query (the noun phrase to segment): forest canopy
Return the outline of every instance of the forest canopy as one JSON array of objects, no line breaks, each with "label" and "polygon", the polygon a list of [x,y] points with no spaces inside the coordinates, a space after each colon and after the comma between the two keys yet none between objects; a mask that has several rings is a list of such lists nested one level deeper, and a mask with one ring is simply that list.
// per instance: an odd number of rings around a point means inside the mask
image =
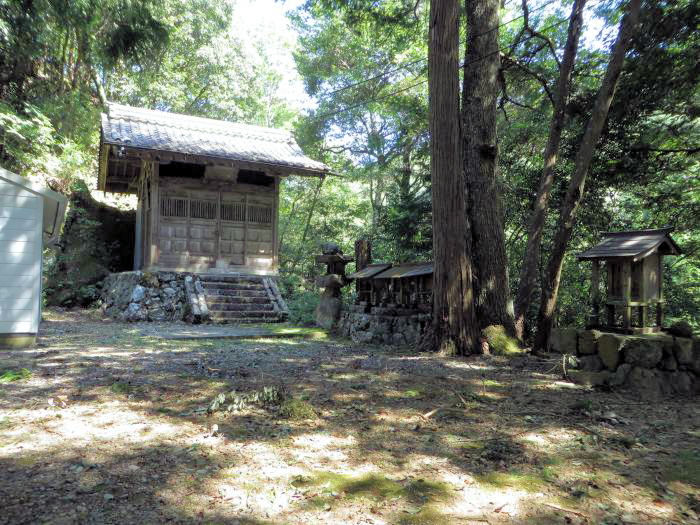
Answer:
[{"label": "forest canopy", "polygon": [[[293,130],[305,153],[329,164],[337,175],[322,180],[290,177],[283,185],[279,232],[282,280],[301,321],[306,319],[315,299],[314,278],[321,270],[311,258],[320,241],[335,241],[348,253],[360,236],[372,240],[374,260],[415,261],[432,259],[430,140],[428,121],[428,1],[311,0],[284,5],[289,25],[281,37],[274,27],[241,29],[242,2],[206,0],[1,0],[0,5],[0,118],[2,167],[41,180],[65,194],[95,189],[99,117],[106,101]],[[604,231],[672,226],[685,254],[667,261],[665,289],[669,322],[682,319],[700,329],[700,145],[698,76],[700,6],[695,1],[642,2],[637,30],[630,42],[612,103],[594,151],[571,239],[566,250],[556,310],[557,323],[583,325],[587,312],[589,267],[573,256],[598,241]],[[566,44],[572,2],[506,0],[498,12],[499,89],[497,95],[498,189],[504,212],[504,241],[513,295],[516,290],[526,248],[528,224],[538,189]],[[606,70],[627,2],[592,0],[582,8],[583,27],[566,100],[548,211],[544,218],[533,299],[525,312],[528,338],[537,316],[540,286],[577,153]],[[464,55],[470,29],[462,16],[460,79],[474,71]],[[294,100],[292,82],[303,84],[305,101]]]}]

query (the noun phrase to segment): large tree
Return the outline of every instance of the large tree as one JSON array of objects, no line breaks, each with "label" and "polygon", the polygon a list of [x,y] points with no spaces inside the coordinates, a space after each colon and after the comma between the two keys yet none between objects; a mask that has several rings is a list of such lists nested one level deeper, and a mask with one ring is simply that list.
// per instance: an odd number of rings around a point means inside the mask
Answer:
[{"label": "large tree", "polygon": [[[584,7],[587,0],[575,0],[569,19],[567,36],[562,63],[559,66],[559,77],[554,95],[553,110],[546,146],[544,152],[544,165],[527,231],[527,244],[522,262],[515,306],[515,328],[517,337],[522,340],[524,336],[526,313],[536,286],[538,265],[540,257],[541,242],[555,174],[555,167],[566,116],[566,106],[568,101],[571,83],[582,25]],[[523,0],[523,9],[527,13],[526,1]],[[529,26],[526,18],[525,29]]]},{"label": "large tree", "polygon": [[551,254],[542,283],[542,296],[539,309],[535,349],[540,350],[545,349],[551,332],[565,253],[574,228],[578,208],[583,198],[586,179],[597,143],[602,133],[624,63],[625,56],[638,28],[641,0],[631,0],[627,11],[622,20],[620,27],[602,83],[598,91],[588,123],[576,155],[574,170],[561,206],[552,247]]},{"label": "large tree", "polygon": [[499,74],[500,67],[499,34],[499,0],[465,0],[467,20],[467,37],[464,66],[463,103],[462,109],[464,170],[466,185],[466,203],[469,222],[471,253],[473,253],[475,271],[474,288],[478,320],[481,326],[502,325],[511,333],[514,329],[513,309],[509,286],[508,267],[504,237],[504,223],[502,199],[502,187],[499,181],[497,124],[497,100],[500,89]]},{"label": "large tree", "polygon": [[433,248],[434,262],[433,285],[433,329],[436,349],[446,353],[469,354],[476,349],[478,331],[472,286],[472,263],[467,244],[467,227],[460,148],[459,95],[458,63],[459,47],[459,6],[457,0],[432,0],[430,5],[428,62],[429,68],[429,117],[431,137],[431,168],[433,215]]}]

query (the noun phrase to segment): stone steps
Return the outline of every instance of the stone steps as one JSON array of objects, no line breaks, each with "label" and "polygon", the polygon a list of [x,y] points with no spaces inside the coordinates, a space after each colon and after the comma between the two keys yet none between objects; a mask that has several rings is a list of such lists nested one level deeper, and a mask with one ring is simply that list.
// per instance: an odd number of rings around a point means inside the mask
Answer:
[{"label": "stone steps", "polygon": [[220,322],[232,323],[241,322],[277,322],[282,321],[280,314],[272,310],[254,310],[242,311],[210,311],[211,319]]},{"label": "stone steps", "polygon": [[214,289],[205,289],[207,296],[231,298],[231,297],[244,298],[267,298],[268,294],[266,290],[236,290]]},{"label": "stone steps", "polygon": [[216,323],[243,323],[266,322],[279,322],[285,320],[288,315],[287,309],[274,281],[270,277],[252,276],[204,275],[201,279],[211,320]]},{"label": "stone steps", "polygon": [[246,303],[224,302],[216,302],[208,303],[209,309],[213,312],[236,311],[274,311],[273,303],[268,302],[262,303]]}]

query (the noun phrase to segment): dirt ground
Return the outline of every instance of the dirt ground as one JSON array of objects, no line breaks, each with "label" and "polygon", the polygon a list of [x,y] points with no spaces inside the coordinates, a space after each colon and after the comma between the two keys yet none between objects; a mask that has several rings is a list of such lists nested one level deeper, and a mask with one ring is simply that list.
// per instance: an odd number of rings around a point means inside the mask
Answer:
[{"label": "dirt ground", "polygon": [[[334,339],[305,339],[166,341],[147,334],[168,331],[168,324],[142,327],[103,320],[97,312],[47,312],[38,348],[0,353],[0,523],[177,523],[276,524],[325,523],[359,524],[606,523],[697,523],[700,512],[700,411],[696,398],[649,403],[622,394],[589,390],[561,380],[554,359],[476,357],[461,359],[416,353],[412,348],[365,347]],[[217,411],[206,412],[217,395],[237,391]]]}]

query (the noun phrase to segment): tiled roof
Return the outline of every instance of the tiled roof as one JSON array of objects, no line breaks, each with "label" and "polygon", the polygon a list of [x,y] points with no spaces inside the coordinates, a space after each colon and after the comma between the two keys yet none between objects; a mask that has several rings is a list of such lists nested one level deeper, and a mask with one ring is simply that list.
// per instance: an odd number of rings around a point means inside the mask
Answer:
[{"label": "tiled roof", "polygon": [[663,254],[676,255],[682,252],[670,235],[674,228],[660,228],[662,229],[613,232],[607,232],[600,243],[577,255],[578,259],[633,258],[635,261],[644,258],[658,250]]},{"label": "tiled roof", "polygon": [[102,139],[104,143],[133,148],[203,156],[236,161],[274,165],[293,171],[326,173],[330,170],[325,164],[308,158],[299,147],[291,134],[286,131],[160,111],[132,107],[109,102],[107,113],[102,113]]}]

